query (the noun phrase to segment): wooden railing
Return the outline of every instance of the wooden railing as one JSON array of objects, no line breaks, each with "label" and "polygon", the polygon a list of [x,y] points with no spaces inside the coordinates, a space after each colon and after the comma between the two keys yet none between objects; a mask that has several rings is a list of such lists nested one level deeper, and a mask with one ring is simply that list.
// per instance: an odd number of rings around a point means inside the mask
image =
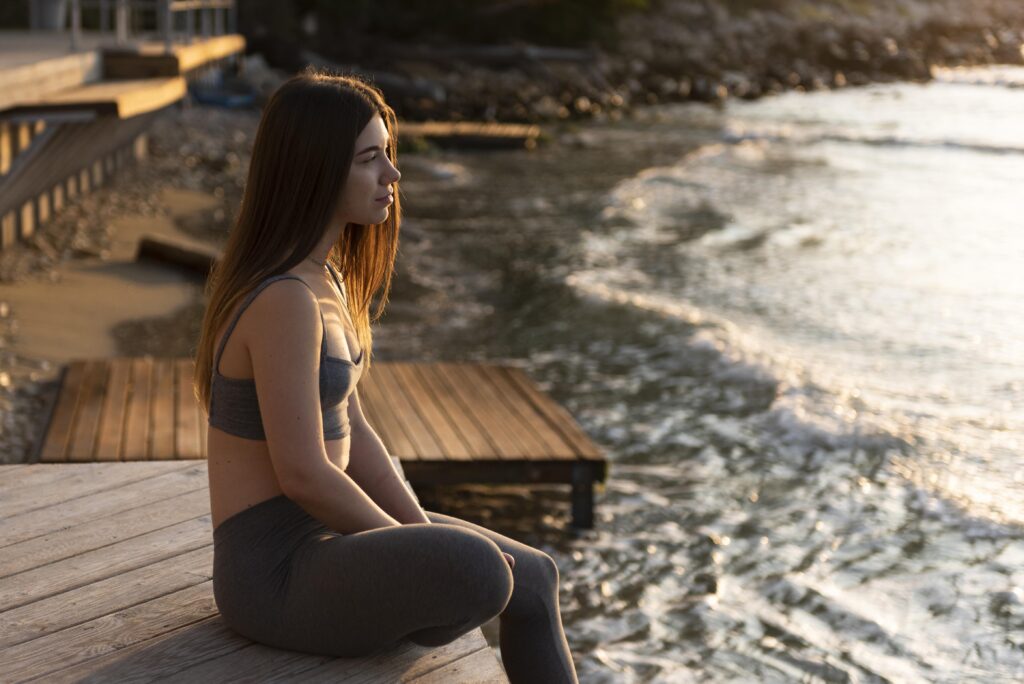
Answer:
[{"label": "wooden railing", "polygon": [[[175,42],[192,42],[196,36],[207,38],[228,33],[234,33],[237,29],[237,18],[234,0],[70,0],[70,46],[72,51],[78,50],[82,43],[82,8],[88,6],[99,8],[100,31],[104,33],[110,30],[110,19],[113,14],[116,45],[124,45],[128,43],[134,16],[142,12],[152,12],[158,39],[163,42],[167,51],[171,51]],[[197,12],[199,21],[198,32],[196,25]]]}]

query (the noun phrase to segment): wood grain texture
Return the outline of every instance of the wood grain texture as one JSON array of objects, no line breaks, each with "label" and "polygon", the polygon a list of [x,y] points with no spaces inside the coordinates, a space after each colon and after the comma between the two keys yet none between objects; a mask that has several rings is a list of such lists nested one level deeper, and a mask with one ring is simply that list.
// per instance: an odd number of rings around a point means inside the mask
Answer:
[{"label": "wood grain texture", "polygon": [[425,648],[404,641],[386,652],[367,658],[340,659],[277,649],[249,641],[226,626],[218,613],[212,586],[213,551],[206,464],[174,462],[40,464],[0,467],[0,485],[18,484],[2,504],[11,515],[0,517],[0,652],[4,681],[151,681],[162,677],[172,681],[391,682],[399,681],[506,682],[498,661],[478,628],[442,648]]}]

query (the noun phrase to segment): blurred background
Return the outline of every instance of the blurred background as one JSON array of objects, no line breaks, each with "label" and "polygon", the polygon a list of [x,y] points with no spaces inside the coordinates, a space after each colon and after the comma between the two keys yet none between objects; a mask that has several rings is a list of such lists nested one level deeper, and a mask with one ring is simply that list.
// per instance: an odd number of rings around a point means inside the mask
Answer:
[{"label": "blurred background", "polygon": [[[381,359],[489,361],[517,365],[573,414],[612,462],[609,480],[597,497],[595,529],[567,536],[564,488],[451,486],[421,493],[424,506],[474,520],[550,552],[560,565],[562,618],[582,682],[1007,682],[1024,680],[1024,60],[1024,4],[1009,0],[706,0],[304,1],[238,0],[233,21],[246,46],[233,70],[191,88],[187,100],[153,122],[146,165],[48,223],[35,242],[0,253],[0,279],[27,292],[34,274],[113,248],[120,222],[168,220],[176,230],[214,246],[222,245],[238,205],[261,104],[282,80],[309,63],[365,75],[380,87],[399,116],[404,223],[396,284],[375,338]],[[11,463],[37,440],[46,364],[17,344],[17,312],[4,311],[4,448]],[[160,316],[115,320],[104,333],[123,355],[192,353],[202,312],[201,286],[193,281]],[[403,134],[402,124],[429,120],[539,125],[530,143],[497,147]],[[0,29],[43,21],[25,2],[0,3]]]}]

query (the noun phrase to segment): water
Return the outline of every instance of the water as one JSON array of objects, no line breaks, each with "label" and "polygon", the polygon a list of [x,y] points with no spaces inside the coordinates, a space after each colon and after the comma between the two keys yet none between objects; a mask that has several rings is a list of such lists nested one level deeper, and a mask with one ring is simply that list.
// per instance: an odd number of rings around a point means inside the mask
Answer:
[{"label": "water", "polygon": [[1020,681],[1024,672],[1024,312],[1024,69],[941,71],[936,81],[782,96],[725,106],[673,105],[646,109],[641,119],[615,125],[586,125],[567,144],[531,153],[446,153],[435,159],[406,157],[402,191],[416,257],[406,257],[379,340],[391,357],[491,360],[518,365],[575,415],[612,461],[610,480],[597,496],[597,528],[575,539],[561,531],[567,509],[564,488],[460,488],[446,493],[445,505],[549,551],[560,562],[563,618],[582,682]]}]

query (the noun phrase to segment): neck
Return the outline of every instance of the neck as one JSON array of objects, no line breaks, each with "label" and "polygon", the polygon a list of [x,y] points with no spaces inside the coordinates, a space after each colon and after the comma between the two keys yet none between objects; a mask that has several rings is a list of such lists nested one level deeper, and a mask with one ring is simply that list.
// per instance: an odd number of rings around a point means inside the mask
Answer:
[{"label": "neck", "polygon": [[325,268],[326,266],[326,261],[327,260],[323,261],[318,260],[311,256],[308,256],[307,259],[315,263],[321,267],[321,268]]}]

